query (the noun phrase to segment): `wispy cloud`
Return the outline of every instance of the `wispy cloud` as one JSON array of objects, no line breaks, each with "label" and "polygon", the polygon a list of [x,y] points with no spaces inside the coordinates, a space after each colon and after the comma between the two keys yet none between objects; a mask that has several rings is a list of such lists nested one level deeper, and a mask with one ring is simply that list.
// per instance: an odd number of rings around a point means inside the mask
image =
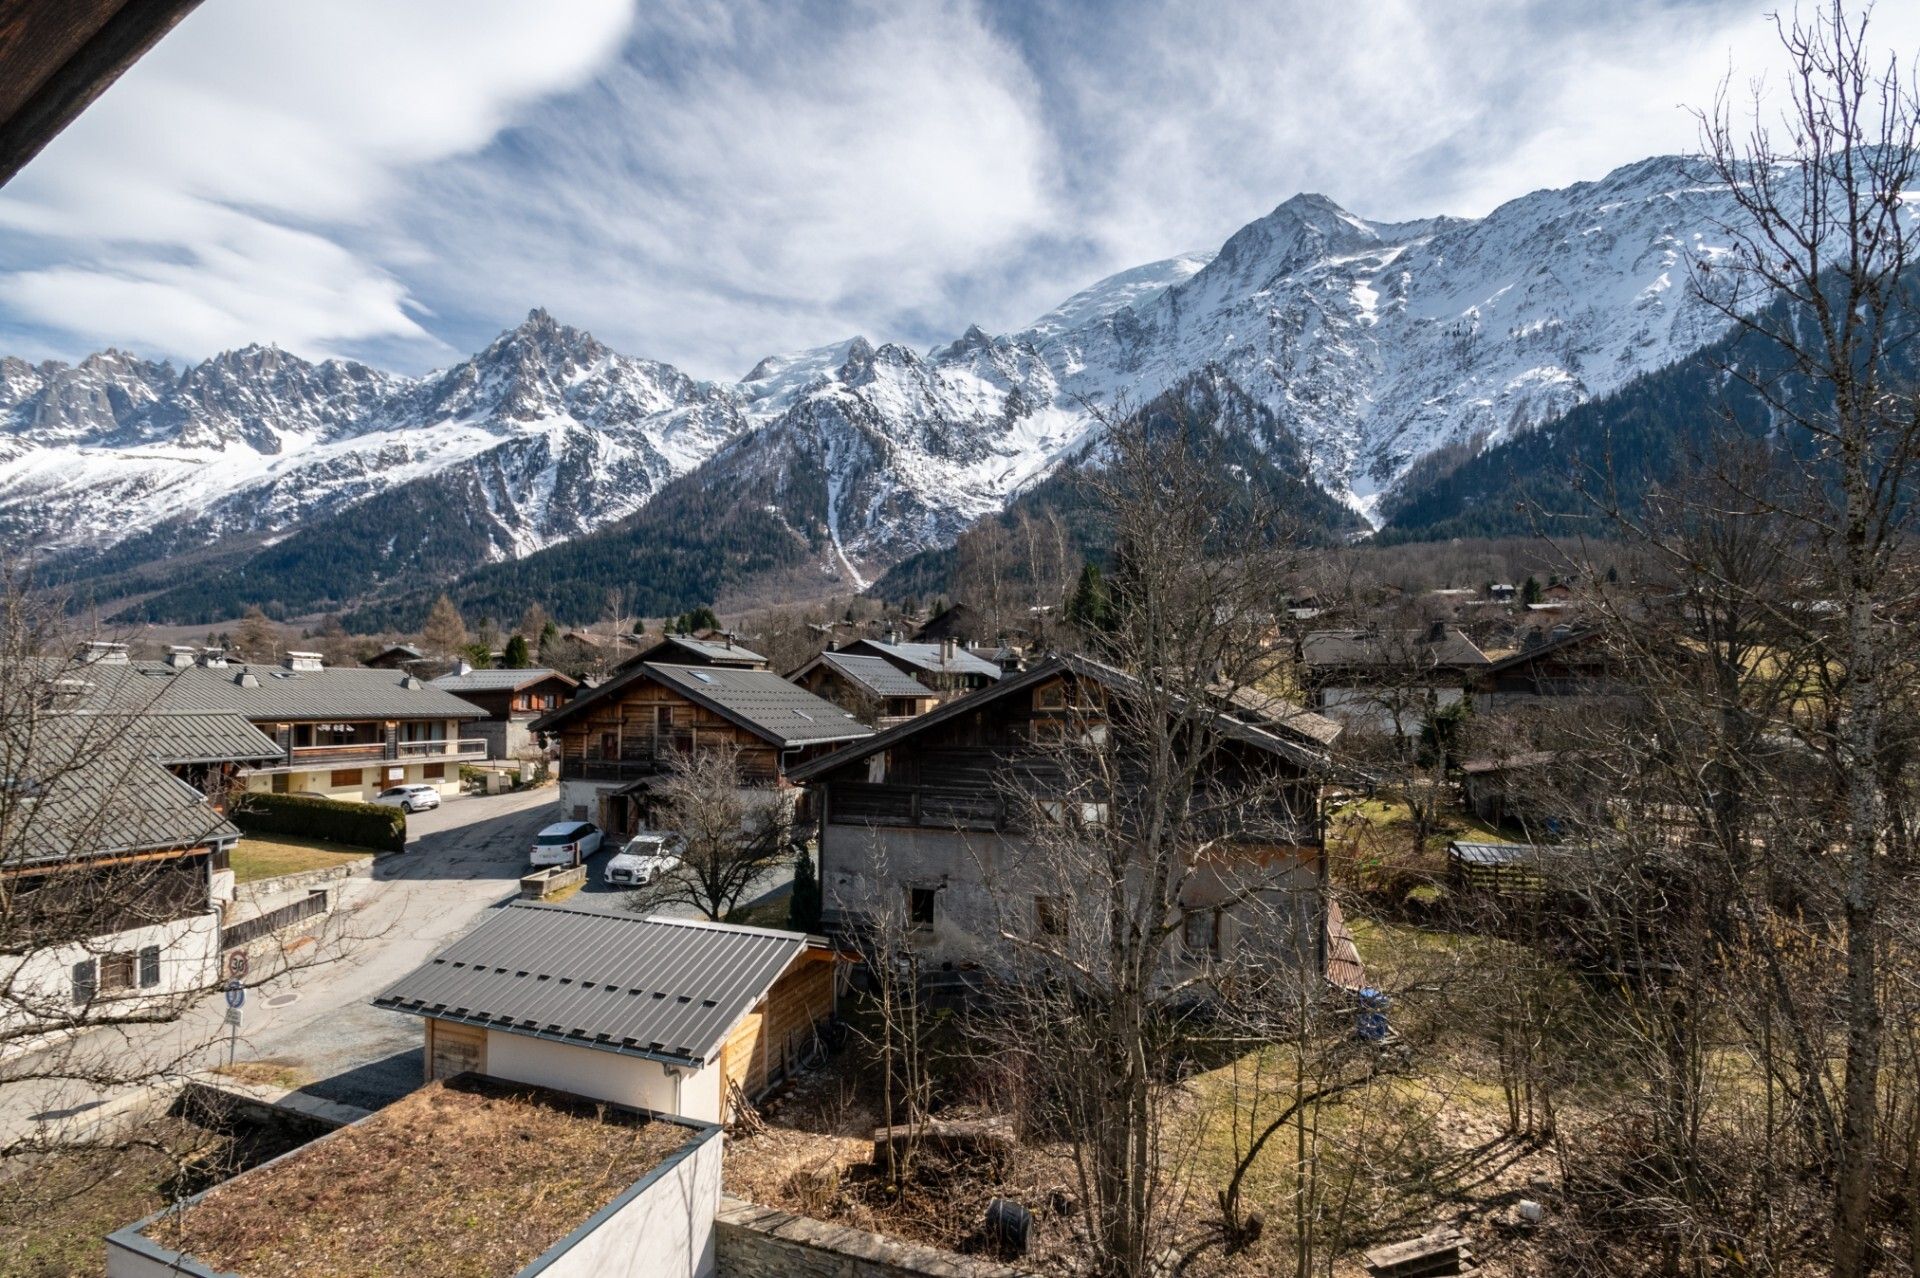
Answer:
[{"label": "wispy cloud", "polygon": [[[1704,104],[1730,66],[1742,76],[1779,66],[1762,0],[1627,0],[1603,7],[1546,0],[1166,5],[1153,0],[694,3],[578,0],[570,5],[307,3],[209,5],[164,43],[0,197],[0,346],[70,354],[110,341],[187,357],[256,339],[416,368],[473,347],[536,304],[625,350],[677,362],[702,375],[735,376],[763,354],[864,334],[930,343],[971,322],[1009,329],[1104,274],[1178,251],[1209,247],[1297,190],[1317,190],[1373,218],[1483,213],[1499,201],[1693,143],[1687,104]],[[1920,6],[1882,6],[1876,20],[1884,48],[1920,49]]]},{"label": "wispy cloud", "polygon": [[357,227],[379,218],[417,165],[480,147],[528,100],[578,83],[615,50],[630,18],[626,0],[561,0],[532,7],[509,0],[441,0],[395,5],[376,0],[330,0],[326,3],[213,5],[188,19],[0,194],[0,262],[15,268],[0,276],[0,300],[11,331],[58,348],[118,341],[161,353],[195,356],[258,339],[322,354],[370,338],[438,345],[409,302],[409,286],[378,260],[348,245]]}]

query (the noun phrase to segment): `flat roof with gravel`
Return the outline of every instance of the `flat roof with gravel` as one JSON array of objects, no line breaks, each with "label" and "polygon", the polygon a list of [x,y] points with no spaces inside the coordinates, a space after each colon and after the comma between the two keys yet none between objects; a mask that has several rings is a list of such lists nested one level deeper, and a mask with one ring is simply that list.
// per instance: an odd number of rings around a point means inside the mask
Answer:
[{"label": "flat roof with gravel", "polygon": [[213,1188],[178,1211],[163,1213],[113,1235],[108,1243],[173,1263],[181,1274],[238,1274],[248,1278],[352,1278],[375,1273],[424,1278],[509,1278],[541,1260],[580,1229],[714,1133],[713,1126],[670,1119],[549,1090],[464,1074],[426,1086],[362,1120]]}]

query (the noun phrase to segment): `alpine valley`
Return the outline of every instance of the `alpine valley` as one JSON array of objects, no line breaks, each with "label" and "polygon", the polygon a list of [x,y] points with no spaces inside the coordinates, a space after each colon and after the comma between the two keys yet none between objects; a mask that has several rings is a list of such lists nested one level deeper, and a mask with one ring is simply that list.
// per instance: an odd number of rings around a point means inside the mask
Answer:
[{"label": "alpine valley", "polygon": [[992,336],[976,328],[926,352],[859,339],[764,360],[738,382],[700,381],[668,365],[624,355],[538,310],[470,359],[420,379],[253,346],[182,370],[109,349],[73,365],[0,360],[0,550],[32,557],[37,577],[127,618],[200,623],[232,616],[255,601],[284,616],[347,608],[399,620],[444,587],[477,614],[508,616],[535,597],[564,619],[592,619],[616,586],[628,611],[654,615],[722,597],[862,590],[894,564],[943,546],[1097,444],[1100,413],[1203,387],[1218,430],[1236,432],[1347,527],[1419,535],[1396,517],[1428,505],[1454,470],[1721,339],[1726,322],[1688,286],[1697,265],[1712,266],[1732,203],[1683,159],[1660,156],[1565,189],[1534,192],[1477,219],[1371,222],[1316,194],[1296,195],[1210,251],[1144,265],[1096,284],[1019,331]]}]

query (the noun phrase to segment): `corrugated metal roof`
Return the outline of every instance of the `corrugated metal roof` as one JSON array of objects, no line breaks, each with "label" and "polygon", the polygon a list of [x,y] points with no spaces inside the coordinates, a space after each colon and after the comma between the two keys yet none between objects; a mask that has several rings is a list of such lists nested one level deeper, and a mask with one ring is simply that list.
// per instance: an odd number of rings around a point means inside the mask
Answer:
[{"label": "corrugated metal roof", "polygon": [[888,697],[933,698],[936,693],[882,657],[840,653],[824,653],[816,660],[832,667],[876,696]]},{"label": "corrugated metal roof", "polygon": [[167,714],[228,711],[251,720],[322,720],[368,718],[413,719],[484,718],[486,712],[445,690],[416,680],[410,688],[407,675],[388,669],[341,667],[294,671],[272,664],[173,667],[161,662],[139,662],[119,665],[97,663],[63,667],[61,674],[81,689],[70,709]]},{"label": "corrugated metal roof", "polygon": [[941,643],[890,642],[864,638],[846,646],[850,651],[866,650],[925,672],[980,675],[997,681],[1003,673],[999,666],[956,644],[950,657]]},{"label": "corrugated metal roof", "polygon": [[475,669],[462,674],[452,672],[429,681],[431,686],[456,694],[467,692],[513,691],[549,678],[559,678],[571,686],[577,685],[577,680],[553,670],[544,668],[494,669]]},{"label": "corrugated metal roof", "polygon": [[711,1059],[734,1027],[808,945],[803,934],[514,901],[372,1000],[375,1006],[413,1014],[446,1018],[633,1055],[698,1065]]}]

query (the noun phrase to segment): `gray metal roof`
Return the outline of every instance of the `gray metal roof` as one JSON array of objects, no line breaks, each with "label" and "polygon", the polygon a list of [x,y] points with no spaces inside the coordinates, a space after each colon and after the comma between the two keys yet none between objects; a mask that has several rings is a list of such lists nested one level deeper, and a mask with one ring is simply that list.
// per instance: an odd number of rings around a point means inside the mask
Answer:
[{"label": "gray metal roof", "polygon": [[394,671],[374,668],[330,667],[317,670],[290,670],[278,665],[234,663],[220,668],[198,665],[176,668],[161,662],[136,662],[122,665],[98,663],[64,666],[60,675],[81,687],[71,709],[168,714],[204,712],[237,714],[254,721],[329,720],[363,718],[406,719],[486,718],[484,710],[441,689]]},{"label": "gray metal roof", "polygon": [[854,652],[868,651],[925,672],[980,675],[997,681],[1003,673],[1000,667],[963,647],[956,646],[949,657],[942,643],[890,642],[863,638],[848,646]]},{"label": "gray metal roof", "polygon": [[648,663],[644,668],[662,682],[742,726],[784,747],[822,742],[850,740],[871,735],[873,731],[841,708],[767,671],[716,667],[711,668]]},{"label": "gray metal roof", "polygon": [[617,698],[638,681],[650,679],[676,691],[781,748],[869,737],[873,731],[840,708],[766,670],[645,663],[631,664],[612,679],[538,718],[530,726],[535,731],[552,732],[573,716],[604,701]]},{"label": "gray metal roof", "polygon": [[1302,641],[1302,657],[1309,666],[1338,667],[1483,668],[1491,664],[1483,652],[1457,627],[1446,626],[1433,630],[1333,630],[1308,633]]},{"label": "gray metal roof", "polygon": [[828,665],[875,696],[885,697],[932,698],[936,693],[882,657],[832,652],[822,654],[798,674],[805,674],[819,664]]},{"label": "gray metal roof", "polygon": [[742,645],[716,639],[701,639],[688,635],[668,635],[636,656],[633,660],[648,662],[684,663],[689,660],[734,665],[766,665],[766,658]]},{"label": "gray metal roof", "polygon": [[129,738],[137,742],[141,753],[163,764],[240,763],[283,758],[285,750],[238,713],[199,713],[140,714],[124,721]]},{"label": "gray metal roof", "polygon": [[711,1060],[729,1033],[809,943],[803,934],[514,901],[373,999],[374,1006],[695,1066]]},{"label": "gray metal roof", "polygon": [[1239,687],[1229,691],[1228,700],[1261,726],[1293,733],[1329,747],[1343,734],[1344,726],[1338,722],[1305,709],[1289,699],[1251,687]]},{"label": "gray metal roof", "polygon": [[576,685],[578,681],[557,671],[544,668],[498,668],[494,669],[474,669],[463,674],[449,673],[429,681],[431,686],[451,693],[513,691],[549,678],[561,679],[571,686]]},{"label": "gray metal roof", "polygon": [[[1134,676],[1078,654],[1057,653],[1025,671],[1008,676],[992,686],[952,700],[924,714],[788,770],[789,779],[807,784],[961,715],[968,714],[1003,697],[1012,696],[1066,672],[1095,681],[1122,696],[1134,695],[1142,685]],[[1307,770],[1326,769],[1329,757],[1318,748],[1223,714],[1218,725],[1222,734],[1269,753],[1290,759]]]},{"label": "gray metal roof", "polygon": [[1511,844],[1455,841],[1448,845],[1449,855],[1462,863],[1492,867],[1511,866],[1537,866],[1547,859],[1548,849],[1538,845],[1526,844]]},{"label": "gray metal roof", "polygon": [[105,854],[184,848],[238,837],[239,831],[207,804],[203,794],[174,776],[145,752],[142,740],[118,716],[65,715],[41,720],[18,733],[0,733],[0,783],[7,788],[0,809],[0,842],[9,864],[32,864]]}]

